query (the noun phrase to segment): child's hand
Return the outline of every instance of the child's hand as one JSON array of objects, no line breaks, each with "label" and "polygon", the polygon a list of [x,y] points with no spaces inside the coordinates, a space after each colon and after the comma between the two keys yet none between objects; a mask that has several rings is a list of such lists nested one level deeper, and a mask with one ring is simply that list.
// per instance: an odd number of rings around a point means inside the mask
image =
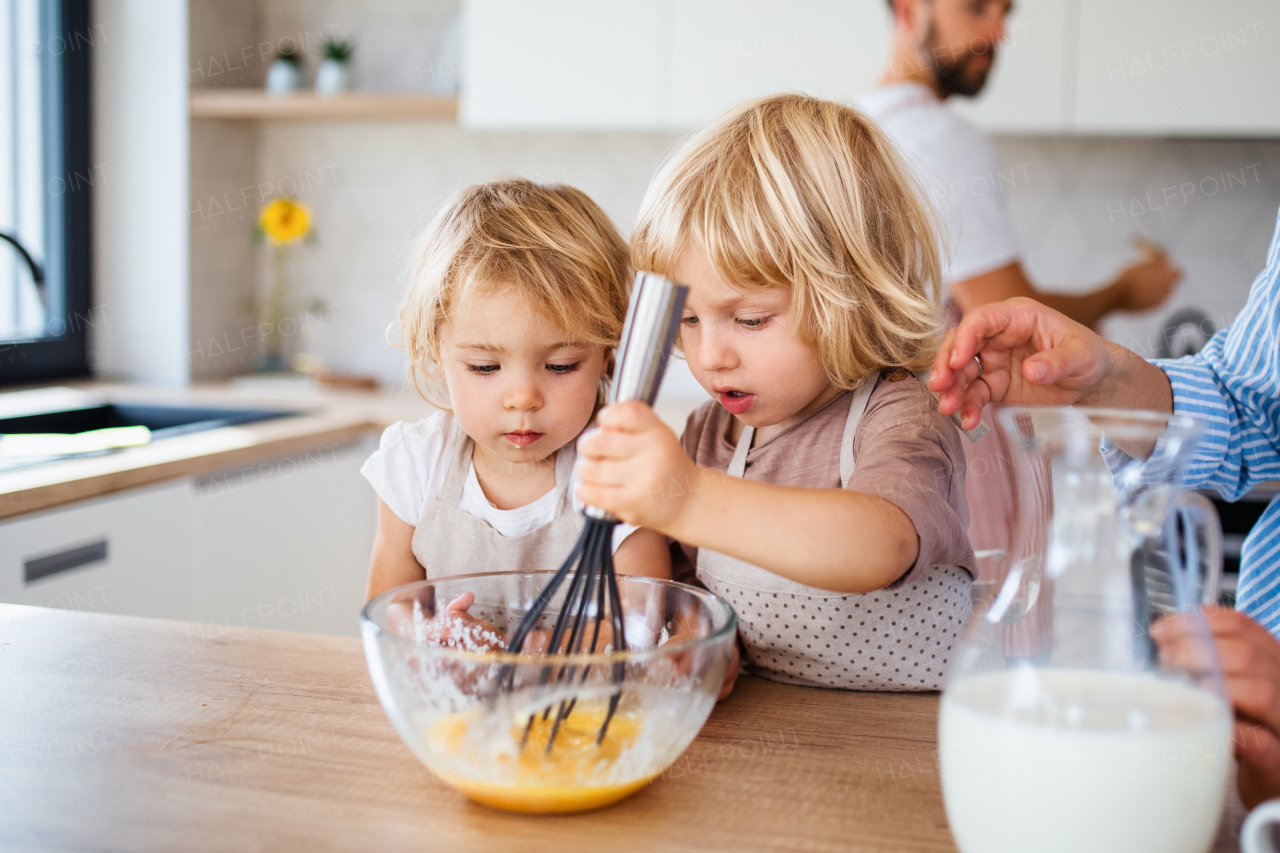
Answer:
[{"label": "child's hand", "polygon": [[686,454],[674,432],[659,419],[650,407],[638,401],[629,401],[605,407],[598,415],[598,427],[579,438],[577,474],[580,482],[575,495],[585,504],[609,511],[626,523],[668,533],[701,479],[699,470]]},{"label": "child's hand", "polygon": [[430,645],[448,647],[480,652],[506,650],[506,644],[500,632],[490,623],[470,615],[467,610],[474,603],[475,595],[469,592],[459,596],[441,612],[431,619],[419,621],[419,614],[415,613],[415,631],[418,641]]},{"label": "child's hand", "polygon": [[[705,622],[691,607],[678,609],[671,614],[667,625],[668,635],[659,647],[676,646],[702,638],[705,634]],[[735,635],[731,642],[731,654],[726,667],[723,680],[717,696],[717,702],[723,701],[731,694],[740,671],[740,656],[738,639]],[[692,675],[698,667],[705,665],[706,656],[702,653],[685,651],[672,653],[671,662],[677,672],[684,676]]]}]

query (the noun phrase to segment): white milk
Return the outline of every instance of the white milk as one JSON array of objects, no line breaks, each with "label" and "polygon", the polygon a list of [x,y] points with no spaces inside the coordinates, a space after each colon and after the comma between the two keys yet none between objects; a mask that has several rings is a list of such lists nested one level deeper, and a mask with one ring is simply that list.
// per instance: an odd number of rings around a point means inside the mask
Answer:
[{"label": "white milk", "polygon": [[1025,668],[964,677],[949,688],[941,701],[939,741],[942,789],[951,830],[962,853],[1143,853],[1203,853],[1210,847],[1220,819],[1231,765],[1231,715],[1224,702],[1209,693],[1149,675]]}]

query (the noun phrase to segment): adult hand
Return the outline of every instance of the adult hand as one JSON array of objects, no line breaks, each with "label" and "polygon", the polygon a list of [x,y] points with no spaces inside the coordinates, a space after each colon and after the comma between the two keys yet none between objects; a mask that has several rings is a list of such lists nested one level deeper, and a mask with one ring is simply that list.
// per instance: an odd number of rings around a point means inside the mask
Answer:
[{"label": "adult hand", "polygon": [[1140,244],[1143,250],[1144,259],[1123,269],[1115,281],[1118,291],[1118,302],[1116,306],[1119,310],[1142,311],[1157,307],[1167,300],[1182,276],[1182,270],[1174,265],[1167,254],[1156,245],[1144,242]]},{"label": "adult hand", "polygon": [[[1280,641],[1254,620],[1235,610],[1210,606],[1203,608],[1226,678],[1227,692],[1235,713],[1233,739],[1238,766],[1237,783],[1242,800],[1248,809],[1269,798],[1280,796]],[[1152,625],[1151,633],[1160,648],[1162,660],[1175,664],[1195,664],[1197,657],[1197,639],[1188,620],[1173,615]]]},{"label": "adult hand", "polygon": [[935,359],[928,387],[940,394],[939,409],[946,416],[959,411],[966,430],[978,425],[983,406],[993,401],[1013,405],[1068,405],[1082,401],[1098,385],[1113,367],[1114,348],[1091,330],[1034,300],[1020,297],[979,307],[967,312],[961,322],[947,333]]},{"label": "adult hand", "polygon": [[587,432],[578,442],[579,460],[576,473],[580,484],[576,494],[585,504],[607,510],[626,523],[668,533],[684,506],[699,470],[685,452],[674,432],[661,421],[649,406],[637,401],[628,401],[609,406],[598,413],[598,429]]}]

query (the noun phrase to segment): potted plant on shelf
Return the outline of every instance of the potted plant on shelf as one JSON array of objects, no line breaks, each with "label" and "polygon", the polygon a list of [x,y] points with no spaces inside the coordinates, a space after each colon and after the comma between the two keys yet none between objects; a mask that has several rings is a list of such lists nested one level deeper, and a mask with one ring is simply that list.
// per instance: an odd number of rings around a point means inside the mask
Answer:
[{"label": "potted plant on shelf", "polygon": [[289,245],[312,236],[309,212],[305,206],[290,198],[281,196],[271,200],[262,210],[256,232],[256,238],[270,242],[272,249],[272,278],[268,297],[258,303],[259,328],[264,330],[262,348],[257,360],[257,368],[259,373],[279,373],[285,371],[285,361],[282,350],[282,324],[285,318],[288,293],[287,260]]},{"label": "potted plant on shelf", "polygon": [[324,58],[318,69],[316,80],[316,93],[322,96],[332,96],[351,89],[351,71],[350,67],[353,48],[350,42],[333,39],[328,39],[323,44],[322,50]]},{"label": "potted plant on shelf", "polygon": [[283,48],[278,53],[268,70],[266,81],[266,91],[271,95],[284,95],[302,89],[303,80],[301,64],[301,58],[294,48]]}]

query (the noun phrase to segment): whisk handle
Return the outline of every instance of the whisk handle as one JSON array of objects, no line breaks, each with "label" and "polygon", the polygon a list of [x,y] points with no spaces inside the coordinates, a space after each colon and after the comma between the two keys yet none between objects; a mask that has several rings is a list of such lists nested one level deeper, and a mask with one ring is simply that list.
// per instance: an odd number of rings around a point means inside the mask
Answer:
[{"label": "whisk handle", "polygon": [[[636,399],[652,406],[660,387],[680,323],[688,288],[657,274],[641,271],[636,274],[621,339],[617,350],[613,381],[608,399],[609,404]],[[587,506],[582,510],[589,518],[612,523],[619,522],[614,515],[597,507]]]},{"label": "whisk handle", "polygon": [[641,271],[636,274],[622,335],[618,348],[613,380],[609,398],[610,403],[636,399],[652,405],[657,395],[679,327],[688,288],[657,274]]}]

